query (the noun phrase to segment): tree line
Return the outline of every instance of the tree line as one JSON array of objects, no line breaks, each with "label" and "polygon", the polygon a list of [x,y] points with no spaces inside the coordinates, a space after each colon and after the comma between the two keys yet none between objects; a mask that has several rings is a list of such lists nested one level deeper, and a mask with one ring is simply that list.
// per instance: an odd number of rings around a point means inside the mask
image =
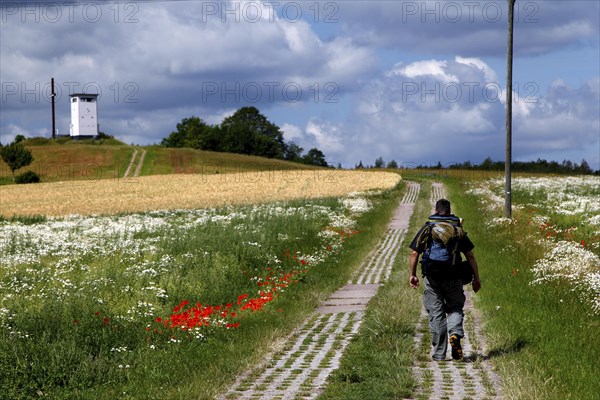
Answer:
[{"label": "tree line", "polygon": [[[582,159],[581,163],[573,162],[569,160],[564,160],[560,163],[556,161],[549,161],[539,158],[534,161],[512,161],[511,166],[512,170],[516,172],[532,172],[562,174],[580,174],[589,175],[594,173],[586,160]],[[461,163],[452,164],[447,167],[450,169],[473,169],[495,171],[505,171],[505,161],[494,161],[488,156],[481,164],[473,164],[468,161]],[[600,171],[594,171],[597,173]]]},{"label": "tree line", "polygon": [[[561,174],[567,174],[600,175],[600,170],[593,171],[587,162],[584,158],[580,163],[573,162],[569,160],[564,160],[560,163],[556,161],[549,161],[539,158],[535,161],[513,161],[511,164],[512,170],[516,172],[531,172]],[[444,165],[440,162],[436,164],[426,165],[424,164],[414,165],[414,163],[407,164],[403,164],[402,167],[406,167],[420,169],[451,169],[474,170],[497,171],[505,171],[505,161],[494,161],[488,156],[484,161],[478,164],[467,161],[460,163],[452,163]],[[378,157],[373,165],[363,165],[362,160],[354,166],[356,169],[367,168],[399,168],[398,163],[394,160],[386,163],[382,157]]]},{"label": "tree line", "polygon": [[325,167],[329,166],[322,151],[317,148],[312,148],[304,155],[304,149],[292,141],[285,142],[281,128],[271,122],[254,107],[242,107],[232,115],[224,119],[221,124],[213,125],[208,124],[200,118],[195,116],[184,118],[176,126],[176,130],[161,141],[161,145],[168,147],[185,147],[203,150],[251,155],[278,159]]}]

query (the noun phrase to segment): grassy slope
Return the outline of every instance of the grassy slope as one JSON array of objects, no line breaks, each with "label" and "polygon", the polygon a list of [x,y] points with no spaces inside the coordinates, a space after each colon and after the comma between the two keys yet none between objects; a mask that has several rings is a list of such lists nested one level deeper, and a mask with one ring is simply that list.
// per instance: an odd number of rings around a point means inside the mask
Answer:
[{"label": "grassy slope", "polygon": [[[92,142],[59,140],[54,142],[29,140],[24,143],[32,152],[34,159],[33,164],[15,171],[16,175],[28,170],[38,173],[44,182],[50,182],[74,180],[111,179],[122,177],[129,163],[135,147],[113,140]],[[149,175],[183,173],[205,174],[247,172],[286,169],[311,169],[315,167],[285,161],[245,155],[203,151],[184,148],[166,148],[158,146],[137,147],[148,151],[140,175]],[[11,170],[0,158],[0,184],[12,184]]]},{"label": "grassy slope", "polygon": [[150,146],[145,148],[147,152],[142,170],[142,175],[150,175],[180,173],[198,173],[202,174],[231,173],[286,169],[310,169],[317,168],[287,161],[237,154],[205,151],[183,148],[166,148],[158,146]]}]

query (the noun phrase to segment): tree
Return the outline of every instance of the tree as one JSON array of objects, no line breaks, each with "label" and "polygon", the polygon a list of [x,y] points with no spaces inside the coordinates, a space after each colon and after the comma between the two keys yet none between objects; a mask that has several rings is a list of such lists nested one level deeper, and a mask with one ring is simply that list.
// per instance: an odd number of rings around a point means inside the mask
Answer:
[{"label": "tree", "polygon": [[389,162],[388,161],[387,168],[393,169],[397,169],[398,167],[397,161],[393,160]]},{"label": "tree", "polygon": [[279,127],[269,121],[254,107],[242,107],[232,115],[224,119],[220,125],[208,125],[201,119],[197,117],[184,118],[177,126],[177,130],[173,132],[167,137],[162,139],[161,145],[167,147],[187,147],[204,150],[253,155],[262,157],[283,159],[308,164],[328,167],[324,154],[316,148],[311,149],[308,155],[302,156],[304,149],[292,141],[288,144],[284,141],[283,134]]},{"label": "tree", "polygon": [[355,168],[356,169],[364,169],[364,167],[361,159],[359,162],[360,163],[356,165]]},{"label": "tree", "polygon": [[313,148],[308,151],[308,153],[303,157],[303,161],[305,164],[326,167],[328,167],[328,163],[326,162],[324,154],[318,149],[317,148]]},{"label": "tree", "polygon": [[581,164],[580,164],[577,172],[581,174],[592,174],[592,172],[591,168],[588,163],[585,159],[582,159]]},{"label": "tree", "polygon": [[375,161],[374,167],[377,168],[383,168],[385,164],[383,159],[380,155]]},{"label": "tree", "polygon": [[14,143],[19,143],[27,139],[26,138],[24,135],[20,134],[19,134],[17,135],[16,135],[14,139]]},{"label": "tree", "polygon": [[480,165],[480,168],[484,170],[489,170],[493,169],[493,162],[491,158],[491,157],[488,156]]},{"label": "tree", "polygon": [[31,151],[26,148],[21,142],[14,142],[4,147],[0,148],[0,155],[4,161],[10,168],[13,176],[13,183],[15,180],[15,170],[28,165],[33,161],[33,157]]},{"label": "tree", "polygon": [[259,111],[256,107],[242,107],[231,116],[224,119],[221,125],[221,129],[226,142],[224,151],[229,151],[238,153],[249,154],[266,157],[283,159],[285,154],[286,146],[282,132],[278,126],[272,123],[263,115]]},{"label": "tree", "polygon": [[295,143],[296,142],[290,141],[286,146],[284,157],[285,160],[297,162],[301,162],[302,160],[302,154],[304,150],[304,149]]},{"label": "tree", "polygon": [[161,141],[161,145],[168,147],[187,147],[205,150],[217,150],[211,147],[214,146],[211,140],[212,127],[207,124],[199,117],[193,116],[189,118],[185,118],[176,126],[177,130],[173,132],[166,138]]}]

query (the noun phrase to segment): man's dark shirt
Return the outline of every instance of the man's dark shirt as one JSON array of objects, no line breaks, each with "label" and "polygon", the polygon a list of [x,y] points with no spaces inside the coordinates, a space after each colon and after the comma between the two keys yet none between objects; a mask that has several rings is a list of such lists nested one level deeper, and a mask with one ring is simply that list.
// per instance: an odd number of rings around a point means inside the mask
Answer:
[{"label": "man's dark shirt", "polygon": [[[424,265],[421,259],[422,269],[423,276],[428,275],[449,278],[456,278],[457,270],[454,268],[446,269],[449,267],[441,267],[431,260]],[[469,238],[466,231],[458,243],[458,251],[464,254],[470,251],[475,247]],[[426,249],[426,244],[422,242],[420,247],[418,244],[418,239],[422,231],[426,228],[427,224],[425,224],[415,236],[409,246],[413,250],[420,254],[422,254]],[[452,213],[449,217],[455,217]]]}]

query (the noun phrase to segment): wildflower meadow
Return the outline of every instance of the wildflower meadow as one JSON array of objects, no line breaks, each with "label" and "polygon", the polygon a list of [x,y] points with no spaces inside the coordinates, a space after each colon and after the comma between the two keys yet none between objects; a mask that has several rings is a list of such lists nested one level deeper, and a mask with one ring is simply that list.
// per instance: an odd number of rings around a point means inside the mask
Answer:
[{"label": "wildflower meadow", "polygon": [[484,328],[490,345],[489,356],[504,381],[503,397],[514,399],[594,399],[600,392],[600,384],[597,378],[600,349],[595,338],[600,324],[600,190],[600,178],[589,176],[556,176],[535,175],[514,177],[512,184],[513,219],[504,218],[504,182],[503,178],[463,182],[456,186],[454,192],[458,213],[465,218],[465,225],[476,246],[475,250],[482,278],[482,289],[475,299],[485,316]]},{"label": "wildflower meadow", "polygon": [[[10,399],[44,398],[177,398],[191,391],[209,396],[223,383],[218,376],[210,376],[211,388],[189,389],[188,378],[203,374],[234,346],[231,341],[238,335],[248,335],[255,327],[290,317],[293,324],[292,307],[311,309],[320,300],[315,288],[325,276],[336,285],[332,274],[344,279],[339,270],[346,243],[361,233],[358,220],[381,202],[382,191],[352,193],[344,197],[205,209],[157,211],[123,215],[20,218],[0,220],[0,376],[0,393]],[[221,372],[228,366],[217,365]]]},{"label": "wildflower meadow", "polygon": [[[498,217],[487,222],[491,229],[498,225],[515,224],[527,224],[527,237],[522,239],[535,242],[543,249],[543,255],[530,267],[533,274],[532,285],[542,285],[548,283],[563,283],[566,290],[574,292],[587,304],[591,313],[600,315],[600,177],[519,177],[513,181],[513,194],[517,202],[516,206],[520,211],[519,217],[511,220]],[[501,196],[503,182],[496,180],[489,180],[470,192],[482,195],[482,200],[491,211],[505,201]]]}]

